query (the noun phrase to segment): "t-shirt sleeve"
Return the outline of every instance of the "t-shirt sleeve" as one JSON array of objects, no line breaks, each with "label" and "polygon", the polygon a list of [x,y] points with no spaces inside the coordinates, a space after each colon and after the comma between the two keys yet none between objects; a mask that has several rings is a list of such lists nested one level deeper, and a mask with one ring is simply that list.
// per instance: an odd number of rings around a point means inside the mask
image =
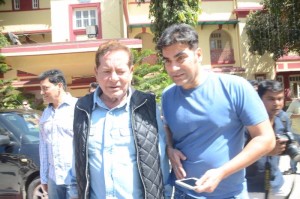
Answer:
[{"label": "t-shirt sleeve", "polygon": [[249,126],[256,125],[266,120],[269,118],[265,107],[257,92],[255,90],[250,83],[245,80],[242,77],[240,81],[239,79],[239,83],[236,88],[236,96],[233,98],[235,105],[237,113],[242,122],[245,126]]}]

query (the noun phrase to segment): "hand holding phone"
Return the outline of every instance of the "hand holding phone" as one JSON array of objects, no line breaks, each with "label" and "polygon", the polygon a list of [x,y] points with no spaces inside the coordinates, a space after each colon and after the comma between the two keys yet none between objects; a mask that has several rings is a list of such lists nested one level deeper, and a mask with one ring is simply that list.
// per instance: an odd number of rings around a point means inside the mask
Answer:
[{"label": "hand holding phone", "polygon": [[183,179],[177,180],[174,182],[178,185],[191,190],[194,190],[196,186],[196,181],[199,179],[195,178],[187,178]]}]

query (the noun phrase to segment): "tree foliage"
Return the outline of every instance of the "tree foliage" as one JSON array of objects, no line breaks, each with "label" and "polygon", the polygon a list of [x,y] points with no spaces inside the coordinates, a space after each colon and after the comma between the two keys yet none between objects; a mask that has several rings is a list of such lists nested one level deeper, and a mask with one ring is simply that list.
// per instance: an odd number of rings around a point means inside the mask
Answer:
[{"label": "tree foliage", "polygon": [[262,55],[267,52],[272,54],[274,60],[276,60],[282,56],[286,55],[290,52],[300,54],[300,0],[264,0],[263,3],[264,9],[250,14],[247,20],[245,28],[249,43],[249,51],[252,53]]},{"label": "tree foliage", "polygon": [[[7,72],[7,71],[9,68],[7,64],[5,62],[5,58],[4,56],[0,54],[0,73],[3,73]],[[2,33],[1,31],[0,34],[0,48],[7,46],[9,43],[7,39]]]},{"label": "tree foliage", "polygon": [[[0,109],[7,108],[15,108],[20,107],[21,104],[20,101],[22,98],[22,94],[19,90],[15,89],[12,85],[13,79],[1,79],[0,82]],[[2,55],[0,55],[0,73],[3,74],[9,70],[9,66],[7,65],[5,61],[5,57]],[[8,45],[9,43],[6,37],[0,32],[0,48],[1,48]],[[0,3],[1,5],[1,1]]]},{"label": "tree foliage", "polygon": [[151,30],[154,34],[154,42],[158,42],[157,41],[164,30],[169,26],[173,24],[180,23],[184,23],[196,26],[198,21],[198,16],[200,12],[200,0],[151,0],[150,5],[149,16],[151,20]]},{"label": "tree foliage", "polygon": [[13,108],[20,107],[21,103],[18,99],[20,96],[21,92],[15,89],[12,85],[12,80],[8,80],[2,79],[4,80],[0,80],[0,109],[7,108]]},{"label": "tree foliage", "polygon": [[160,102],[161,96],[163,89],[172,83],[172,82],[168,75],[164,69],[162,62],[159,59],[156,64],[152,65],[143,61],[146,57],[153,55],[155,53],[151,50],[147,49],[142,51],[132,50],[132,51],[134,55],[134,74],[132,83],[135,88],[142,91],[154,93],[156,95],[156,99],[159,103]]}]

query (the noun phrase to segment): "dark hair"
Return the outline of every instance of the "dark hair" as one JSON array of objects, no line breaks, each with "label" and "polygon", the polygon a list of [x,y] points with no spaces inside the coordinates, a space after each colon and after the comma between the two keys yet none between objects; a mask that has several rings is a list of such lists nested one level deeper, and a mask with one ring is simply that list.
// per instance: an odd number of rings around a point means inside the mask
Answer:
[{"label": "dark hair", "polygon": [[195,29],[191,26],[186,24],[174,24],[164,30],[162,34],[157,43],[156,48],[159,52],[160,53],[162,53],[163,48],[177,43],[186,44],[188,45],[190,49],[193,49],[198,47],[198,34]]},{"label": "dark hair", "polygon": [[40,81],[44,80],[48,78],[49,82],[55,85],[59,84],[57,83],[62,83],[63,85],[63,89],[66,91],[67,86],[66,81],[64,77],[64,75],[60,70],[56,69],[52,69],[47,71],[46,71],[40,74],[38,78]]},{"label": "dark hair", "polygon": [[284,90],[284,88],[283,88],[281,83],[275,80],[262,80],[264,81],[260,81],[258,87],[257,91],[260,97],[261,98],[262,98],[264,94],[268,91],[275,92],[283,92]]},{"label": "dark hair", "polygon": [[97,88],[98,84],[97,82],[94,82],[90,83],[90,88],[95,88],[93,89]]},{"label": "dark hair", "polygon": [[253,86],[258,86],[259,82],[256,80],[248,80],[249,83]]},{"label": "dark hair", "polygon": [[106,42],[99,46],[98,50],[97,50],[95,59],[96,67],[97,68],[99,67],[101,63],[100,62],[100,58],[107,53],[107,52],[112,51],[122,50],[128,53],[129,59],[128,65],[129,67],[133,65],[133,55],[129,48],[121,43],[117,41],[113,40]]}]

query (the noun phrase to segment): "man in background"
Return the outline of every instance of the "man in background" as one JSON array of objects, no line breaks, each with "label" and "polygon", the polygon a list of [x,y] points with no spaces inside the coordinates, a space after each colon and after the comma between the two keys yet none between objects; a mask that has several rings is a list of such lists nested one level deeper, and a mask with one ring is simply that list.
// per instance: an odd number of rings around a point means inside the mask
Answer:
[{"label": "man in background", "polygon": [[98,86],[98,83],[96,82],[92,82],[91,84],[90,82],[89,93],[90,93],[94,92]]},{"label": "man in background", "polygon": [[[291,131],[291,124],[287,114],[282,110],[284,103],[284,89],[281,83],[277,81],[273,80],[262,80],[258,85],[257,92],[264,104],[266,109],[269,116],[270,121],[274,129],[275,135],[273,135],[277,137],[276,142],[275,148],[271,152],[264,156],[248,167],[246,169],[246,173],[247,185],[250,199],[259,199],[263,198],[278,199],[283,199],[287,197],[291,191],[292,187],[292,181],[285,181],[281,172],[279,166],[280,155],[286,150],[286,145],[287,139],[280,136]],[[249,136],[248,141],[252,138]]]},{"label": "man in background", "polygon": [[23,109],[27,110],[32,109],[30,106],[29,101],[27,100],[23,100],[22,103]]},{"label": "man in background", "polygon": [[40,128],[40,144],[39,148],[40,156],[40,169],[41,183],[43,188],[48,194],[49,199],[68,199],[68,193],[70,178],[70,174],[72,166],[73,148],[73,128],[74,108],[77,101],[77,98],[72,97],[69,93],[66,92],[67,86],[65,78],[63,74],[60,70],[53,69],[44,72],[39,76],[42,98],[48,105],[43,112],[39,122]]}]

